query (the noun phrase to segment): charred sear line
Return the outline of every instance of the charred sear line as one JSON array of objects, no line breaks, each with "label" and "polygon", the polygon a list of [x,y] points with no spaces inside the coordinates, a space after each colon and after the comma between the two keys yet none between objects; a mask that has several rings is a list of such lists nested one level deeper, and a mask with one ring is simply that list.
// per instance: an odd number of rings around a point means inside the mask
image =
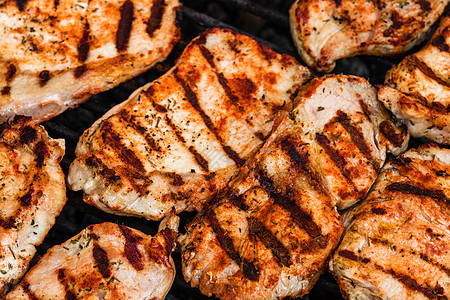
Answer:
[{"label": "charred sear line", "polygon": [[93,253],[93,257],[95,261],[95,265],[101,274],[103,278],[108,279],[111,275],[111,271],[108,256],[106,252],[99,246],[97,242],[94,242],[93,249],[92,248]]},{"label": "charred sear line", "polygon": [[175,245],[176,233],[170,229],[169,228],[165,228],[165,229],[161,231],[161,233],[164,239],[165,243],[166,256],[169,257],[171,254],[172,250],[173,250]]},{"label": "charred sear line", "polygon": [[97,172],[103,176],[103,177],[109,181],[114,182],[120,180],[120,176],[112,169],[108,168],[100,159],[95,156],[91,154],[87,157],[85,161],[87,165],[97,170]]},{"label": "charred sear line", "polygon": [[284,152],[288,154],[290,160],[297,170],[298,170],[305,175],[306,180],[308,180],[310,185],[318,191],[322,192],[323,194],[327,194],[327,193],[318,174],[311,169],[310,164],[309,157],[309,153],[304,151],[298,151],[297,149],[299,142],[295,142],[288,139],[283,139],[280,144],[281,144],[281,148]]},{"label": "charred sear line", "polygon": [[127,0],[122,6],[120,10],[121,15],[116,34],[116,47],[119,52],[126,50],[128,44],[132,26],[133,17],[134,9],[134,5],[131,0]]},{"label": "charred sear line", "polygon": [[359,101],[358,101],[360,105],[361,109],[362,110],[364,114],[367,119],[367,120],[371,120],[370,115],[371,117],[371,112],[369,108],[365,102],[363,100],[359,99]]},{"label": "charred sear line", "polygon": [[155,0],[151,9],[151,13],[148,22],[146,31],[150,37],[153,37],[155,31],[156,31],[161,27],[162,17],[163,17],[166,6],[166,4],[164,0]]},{"label": "charred sear line", "polygon": [[238,101],[239,101],[238,97],[234,95],[229,85],[227,80],[223,74],[217,70],[217,68],[214,62],[213,56],[207,48],[203,45],[199,44],[199,48],[202,54],[208,62],[211,68],[213,69],[217,76],[220,84],[225,92],[225,93],[230,100],[240,111],[241,111],[245,110],[240,106],[238,105]]},{"label": "charred sear line", "polygon": [[20,139],[23,144],[28,144],[33,142],[37,139],[38,133],[36,129],[31,126],[27,125],[21,130],[20,135]]},{"label": "charred sear line", "polygon": [[346,167],[347,163],[343,157],[332,147],[331,143],[327,137],[326,136],[319,133],[316,133],[316,140],[319,145],[323,148],[325,152],[329,157],[335,164],[339,169],[342,174],[350,185],[354,186],[350,173],[347,171]]},{"label": "charred sear line", "polygon": [[209,222],[221,246],[231,259],[235,261],[240,267],[244,275],[249,279],[253,281],[259,280],[260,270],[251,262],[241,257],[234,247],[232,239],[227,235],[225,231],[220,225],[215,214],[213,209],[205,210],[205,216]]},{"label": "charred sear line", "polygon": [[[185,138],[182,135],[180,130],[172,121],[167,114],[165,117],[165,121],[175,134],[178,140],[184,145],[185,145],[190,152],[194,157],[195,160],[203,171],[208,172],[209,172],[209,163],[192,145],[188,147],[187,147]],[[155,103],[154,106],[156,105]]]},{"label": "charred sear line", "polygon": [[337,253],[341,256],[354,261],[359,261],[365,264],[369,263],[370,261],[370,259],[368,258],[363,258],[356,255],[356,254],[349,250],[342,250]]},{"label": "charred sear line", "polygon": [[125,237],[125,247],[124,251],[125,256],[130,263],[135,269],[139,271],[143,269],[144,268],[142,260],[142,256],[137,247],[137,244],[142,238],[138,236],[135,236],[131,230],[127,227],[120,225],[119,226],[120,228],[124,237]]},{"label": "charred sear line", "polygon": [[242,194],[238,195],[234,193],[229,193],[227,196],[227,197],[233,205],[239,208],[240,209],[245,211],[249,209],[249,206],[245,203],[244,202],[243,196]]},{"label": "charred sear line", "polygon": [[27,2],[27,0],[15,0],[17,6],[19,10],[20,11],[24,11],[24,8]]},{"label": "charred sear line", "polygon": [[5,229],[10,229],[14,227],[15,225],[15,221],[18,216],[17,217],[17,213],[16,215],[11,216],[5,219],[0,219],[0,226],[4,228]]},{"label": "charred sear line", "polygon": [[11,93],[11,88],[10,86],[6,86],[2,88],[0,92],[1,94],[1,95],[5,96],[9,96]]},{"label": "charred sear line", "polygon": [[431,44],[436,47],[441,51],[446,52],[450,52],[450,48],[448,44],[447,44],[444,36],[443,35],[439,35],[432,40]]},{"label": "charred sear line", "polygon": [[404,193],[409,194],[420,196],[423,196],[431,198],[441,202],[450,203],[450,202],[446,195],[440,190],[433,190],[425,189],[415,186],[411,185],[407,183],[401,183],[397,182],[390,185],[385,188],[390,191],[396,191]]},{"label": "charred sear line", "polygon": [[418,4],[419,4],[422,10],[427,12],[431,10],[431,5],[429,1],[425,0],[418,0]]},{"label": "charred sear line", "polygon": [[40,169],[41,168],[43,167],[45,162],[46,158],[50,156],[48,147],[47,146],[42,140],[35,144],[34,151],[36,155],[35,161],[36,163],[36,167]]},{"label": "charred sear line", "polygon": [[379,167],[376,160],[373,158],[370,147],[368,146],[366,141],[363,135],[350,121],[346,113],[345,113],[338,109],[337,114],[337,119],[338,121],[350,135],[351,138],[361,152],[369,161],[375,170],[378,170]]},{"label": "charred sear line", "polygon": [[66,300],[73,300],[77,299],[76,295],[71,291],[70,286],[70,281],[67,277],[65,273],[66,273],[66,270],[64,269],[59,269],[58,272],[58,279],[61,284],[62,285],[63,285],[66,292],[65,297]]},{"label": "charred sear line", "polygon": [[403,123],[401,126],[402,131],[401,134],[397,134],[394,127],[391,122],[390,122],[386,120],[382,122],[381,121],[379,128],[381,133],[396,147],[401,147],[402,144],[406,135],[406,131],[407,129],[405,125]]},{"label": "charred sear line", "polygon": [[90,32],[90,26],[88,22],[89,21],[85,21],[83,29],[83,33],[81,38],[78,44],[77,51],[77,56],[78,60],[82,63],[86,61],[87,59],[90,48],[89,38]]},{"label": "charred sear line", "polygon": [[271,250],[273,255],[278,263],[283,266],[289,267],[292,263],[290,258],[290,254],[286,247],[273,235],[271,231],[266,228],[263,223],[256,219],[249,216],[248,220],[249,226],[249,230],[250,234],[254,234],[263,243],[265,247]]},{"label": "charred sear line", "polygon": [[140,160],[132,150],[128,148],[122,143],[122,139],[118,133],[114,131],[113,126],[108,120],[103,123],[103,128],[102,137],[105,143],[110,146],[114,148],[121,159],[125,164],[125,165],[135,169],[138,173],[142,174],[145,173],[145,168]]},{"label": "charred sear line", "polygon": [[45,71],[41,71],[38,75],[39,80],[39,84],[41,87],[45,86],[48,81],[50,80],[51,76],[50,72],[47,70],[43,70]]},{"label": "charred sear line", "polygon": [[23,279],[20,284],[22,287],[24,292],[28,297],[28,299],[33,300],[38,300],[37,296],[31,291],[29,287],[31,285],[24,279]]},{"label": "charred sear line", "polygon": [[171,184],[175,186],[182,186],[184,183],[182,176],[179,175],[179,174],[172,172],[168,173],[166,173],[167,176],[172,179],[172,180]]},{"label": "charred sear line", "polygon": [[74,71],[74,77],[77,78],[81,77],[86,71],[87,69],[86,65],[82,65],[77,67],[76,67]]},{"label": "charred sear line", "polygon": [[6,82],[9,83],[13,80],[14,77],[17,72],[17,70],[16,66],[12,63],[9,63],[7,67],[6,78]]},{"label": "charred sear line", "polygon": [[274,183],[272,177],[271,179],[263,169],[258,171],[256,177],[262,187],[268,191],[275,204],[283,208],[289,212],[298,225],[304,229],[311,237],[315,238],[321,236],[321,228],[315,223],[310,215],[295,203],[288,195],[293,194],[293,192],[286,192],[286,194],[281,193],[277,188]]},{"label": "charred sear line", "polygon": [[23,207],[27,207],[31,205],[33,198],[33,191],[32,187],[26,194],[21,197],[18,198],[18,200]]},{"label": "charred sear line", "polygon": [[181,78],[180,78],[176,69],[175,68],[174,75],[176,80],[183,88],[189,102],[194,109],[198,111],[208,129],[214,134],[217,140],[221,145],[226,154],[240,167],[245,163],[245,160],[241,159],[237,153],[228,146],[224,144],[224,142],[219,133],[217,129],[212,122],[211,118],[204,112],[200,106],[199,101],[196,94],[192,90],[188,84]]},{"label": "charred sear line", "polygon": [[445,81],[436,75],[433,70],[429,67],[422,61],[414,55],[409,55],[406,59],[422,72],[424,74],[438,83],[444,86],[449,87],[450,87],[450,84]]},{"label": "charred sear line", "polygon": [[124,122],[126,122],[126,125],[132,127],[139,135],[143,137],[147,144],[150,146],[151,150],[158,152],[161,152],[162,150],[160,146],[152,136],[150,136],[150,131],[146,128],[140,124],[139,120],[133,115],[129,114],[127,110],[121,110],[120,114]]}]

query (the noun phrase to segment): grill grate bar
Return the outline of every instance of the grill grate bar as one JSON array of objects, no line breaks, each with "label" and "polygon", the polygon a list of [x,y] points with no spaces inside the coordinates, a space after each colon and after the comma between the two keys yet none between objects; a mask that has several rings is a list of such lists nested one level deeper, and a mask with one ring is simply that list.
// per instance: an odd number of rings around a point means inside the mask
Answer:
[{"label": "grill grate bar", "polygon": [[289,28],[289,16],[285,14],[280,13],[272,9],[267,8],[257,3],[252,2],[248,0],[218,0],[228,5],[230,3],[235,5],[238,7],[243,9],[248,12],[261,17],[275,24],[285,27]]},{"label": "grill grate bar", "polygon": [[45,123],[45,128],[51,133],[57,136],[59,136],[63,137],[71,142],[75,143],[76,144],[77,143],[79,138],[79,134],[76,132],[60,124],[56,123],[52,121],[49,121]]},{"label": "grill grate bar", "polygon": [[182,7],[183,15],[193,21],[198,23],[200,26],[208,28],[213,27],[229,28],[241,34],[244,34],[251,37],[256,40],[260,42],[264,43],[277,52],[282,53],[288,54],[294,57],[296,54],[293,48],[281,47],[280,46],[267,41],[257,36],[251,34],[228,24],[220,21],[205,14],[196,11],[188,7]]}]

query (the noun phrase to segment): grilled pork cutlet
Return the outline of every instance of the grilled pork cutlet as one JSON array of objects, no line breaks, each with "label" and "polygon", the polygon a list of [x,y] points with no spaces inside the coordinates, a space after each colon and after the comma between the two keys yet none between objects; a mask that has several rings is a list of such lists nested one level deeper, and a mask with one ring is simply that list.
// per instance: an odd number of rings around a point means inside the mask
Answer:
[{"label": "grilled pork cutlet", "polygon": [[255,157],[241,171],[240,175],[230,183],[228,190],[207,204],[192,223],[187,228],[187,233],[179,238],[182,252],[182,269],[185,279],[194,287],[199,287],[201,292],[209,296],[214,295],[222,299],[280,299],[284,297],[302,296],[310,290],[325,268],[327,258],[337,245],[343,229],[341,217],[336,211],[332,197],[323,183],[318,165],[314,156],[314,150],[305,138],[305,132],[298,122],[286,116]]},{"label": "grilled pork cutlet", "polygon": [[180,31],[175,17],[180,6],[178,0],[82,0],[78,1],[66,0],[50,1],[40,0],[4,1],[0,8],[1,45],[0,74],[0,120],[4,121],[14,115],[19,114],[32,116],[37,121],[46,120],[59,114],[68,108],[73,107],[85,101],[92,95],[111,88],[147,70],[156,63],[165,59],[179,39]]},{"label": "grilled pork cutlet", "polygon": [[331,269],[338,282],[345,297],[349,299],[450,299],[450,206],[450,150],[440,148],[434,144],[426,144],[417,149],[413,149],[387,163],[372,190],[363,204],[350,212],[344,219],[347,231],[330,264]]},{"label": "grilled pork cutlet", "polygon": [[318,159],[319,167],[326,183],[327,189],[332,193],[339,209],[347,208],[364,198],[376,178],[381,167],[384,163],[388,151],[396,155],[406,150],[409,138],[405,125],[396,125],[389,113],[377,99],[376,89],[369,84],[365,79],[353,76],[334,75],[314,79],[300,92],[296,100],[298,104],[294,112],[295,119],[302,125],[306,134],[305,141],[311,144],[312,154]]},{"label": "grilled pork cutlet", "polygon": [[59,164],[64,154],[64,141],[51,139],[43,128],[27,117],[15,117],[11,122],[0,124],[0,264],[0,297],[22,278],[36,252],[35,246],[39,245],[44,239],[67,200],[64,176]]},{"label": "grilled pork cutlet", "polygon": [[21,282],[7,295],[5,299],[131,299],[135,300],[154,299],[163,299],[172,285],[175,274],[175,269],[171,255],[174,248],[176,234],[178,226],[178,217],[172,217],[165,228],[153,237],[146,235],[139,231],[124,226],[111,223],[103,223],[89,226],[80,233],[62,244],[51,248],[25,276]]},{"label": "grilled pork cutlet", "polygon": [[436,22],[449,2],[448,0],[407,0],[403,1],[381,0],[356,1],[352,0],[323,0],[309,1],[297,0],[290,9],[291,32],[299,53],[305,63],[309,66],[321,72],[332,72],[338,59],[360,55],[370,55],[385,56],[403,53],[423,41],[432,24]]},{"label": "grilled pork cutlet", "polygon": [[310,72],[289,56],[277,54],[267,47],[250,38],[226,29],[215,29],[206,31],[188,45],[174,68],[157,80],[139,89],[125,102],[115,107],[83,134],[76,149],[77,158],[71,165],[68,178],[69,187],[74,190],[83,190],[85,194],[84,201],[110,213],[141,216],[155,220],[160,219],[174,207],[178,211],[198,209],[220,189],[225,186],[237,169],[260,148],[271,130],[274,118],[278,112],[292,109],[292,100],[305,81],[311,78]]},{"label": "grilled pork cutlet", "polygon": [[431,40],[422,50],[405,58],[401,63],[391,69],[387,74],[385,81],[386,85],[379,90],[379,98],[387,108],[391,110],[395,116],[405,122],[412,136],[417,137],[425,137],[436,142],[449,145],[450,141],[450,21],[450,13],[447,13]]}]

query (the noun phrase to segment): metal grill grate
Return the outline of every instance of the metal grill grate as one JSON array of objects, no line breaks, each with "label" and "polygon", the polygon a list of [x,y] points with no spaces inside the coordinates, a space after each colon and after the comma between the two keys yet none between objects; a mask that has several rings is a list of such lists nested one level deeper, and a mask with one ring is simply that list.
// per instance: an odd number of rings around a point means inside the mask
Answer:
[{"label": "metal grill grate", "polygon": [[[182,30],[182,38],[166,62],[162,63],[155,68],[138,77],[123,84],[116,88],[94,96],[87,102],[72,110],[68,111],[44,124],[51,136],[57,138],[64,138],[66,142],[66,154],[62,162],[63,169],[66,175],[70,164],[75,157],[74,153],[76,144],[80,135],[113,106],[127,99],[134,90],[148,82],[157,78],[172,66],[174,61],[181,53],[190,40],[209,27],[226,27],[251,36],[256,39],[264,42],[277,52],[286,53],[298,57],[290,36],[288,10],[293,1],[273,0],[259,0],[259,2],[246,0],[186,0],[182,12],[180,23]],[[158,223],[136,218],[122,217],[107,214],[82,202],[82,193],[68,191],[68,202],[42,245],[38,247],[38,257],[46,252],[48,248],[61,243],[76,234],[88,225],[105,221],[120,223],[140,230],[148,234],[156,234]],[[339,62],[335,72],[340,73],[349,73],[366,77],[373,83],[381,83],[387,70],[395,61],[369,57],[348,59]],[[180,265],[180,254],[175,252],[174,257],[177,268],[177,274],[173,287],[167,296],[168,300],[183,299],[210,299],[200,294],[198,290],[192,288],[183,280]],[[305,299],[341,299],[338,286],[330,274],[326,273],[320,279],[312,291]],[[194,214],[184,213],[182,217],[182,226],[192,218]]]}]

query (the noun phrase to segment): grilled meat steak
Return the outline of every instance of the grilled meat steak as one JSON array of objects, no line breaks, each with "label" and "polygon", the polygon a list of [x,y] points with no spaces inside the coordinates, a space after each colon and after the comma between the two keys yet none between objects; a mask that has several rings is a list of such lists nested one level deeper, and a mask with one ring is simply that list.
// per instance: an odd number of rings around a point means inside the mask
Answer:
[{"label": "grilled meat steak", "polygon": [[67,109],[87,100],[92,95],[111,88],[145,71],[156,63],[165,59],[179,38],[180,33],[176,20],[176,13],[180,5],[178,0],[114,0],[110,1],[90,0],[71,1],[66,0],[50,1],[38,0],[5,1],[0,8],[1,43],[0,48],[1,57],[0,94],[0,120],[4,121],[13,115],[20,114],[32,116],[35,120],[42,121],[55,116]]},{"label": "grilled meat steak", "polygon": [[39,245],[44,239],[67,200],[64,176],[59,164],[64,154],[64,141],[51,139],[43,128],[27,117],[16,117],[8,123],[0,124],[0,253],[0,296],[8,291],[10,287],[19,281],[27,269],[31,260],[36,252],[35,246]]},{"label": "grilled meat steak", "polygon": [[277,54],[266,46],[228,29],[209,29],[189,44],[174,68],[157,80],[139,89],[125,102],[115,107],[83,134],[76,149],[77,158],[71,165],[67,182],[72,190],[84,190],[86,202],[110,213],[141,216],[158,221],[174,207],[177,211],[198,209],[220,189],[226,185],[230,178],[243,163],[256,152],[271,131],[274,117],[278,111],[292,109],[292,100],[304,82],[312,77],[310,72],[289,56]]},{"label": "grilled meat steak", "polygon": [[383,56],[403,53],[424,40],[425,35],[443,12],[449,0],[408,0],[402,1],[380,0],[375,1],[333,0],[323,0],[311,1],[297,0],[292,6],[290,10],[291,32],[299,53],[302,58],[307,65],[321,72],[329,72],[333,70],[336,60],[357,55],[374,55]]},{"label": "grilled meat steak", "polygon": [[332,270],[338,281],[344,296],[349,299],[450,299],[450,206],[450,150],[440,148],[434,144],[427,144],[416,149],[412,149],[401,156],[388,162],[364,203],[344,217],[347,231],[330,264]]},{"label": "grilled meat steak", "polygon": [[306,133],[297,121],[286,116],[255,157],[241,171],[240,175],[230,183],[228,190],[207,204],[187,229],[187,233],[179,239],[182,251],[182,268],[185,279],[195,287],[199,287],[201,292],[210,296],[214,294],[223,299],[280,299],[284,297],[302,296],[310,290],[325,268],[327,257],[337,245],[343,229],[341,217],[336,211],[333,200],[322,181],[319,167],[314,156],[314,150],[306,140]]},{"label": "grilled meat steak", "polygon": [[325,180],[327,188],[333,195],[339,209],[347,208],[364,198],[378,175],[378,171],[384,163],[387,151],[397,155],[405,150],[408,144],[409,136],[404,125],[397,126],[390,117],[389,113],[377,99],[376,90],[365,79],[353,76],[335,75],[314,79],[300,92],[296,100],[298,104],[294,112],[295,119],[302,125],[306,133],[305,142],[310,143],[312,148],[311,155],[317,157],[321,173]]},{"label": "grilled meat steak", "polygon": [[20,283],[7,295],[6,299],[129,299],[135,300],[144,299],[163,299],[172,285],[175,274],[175,268],[171,256],[175,243],[176,232],[178,227],[178,216],[170,220],[168,226],[152,237],[125,226],[111,223],[103,223],[89,226],[76,236],[60,245],[52,247],[27,274]]},{"label": "grilled meat steak", "polygon": [[379,89],[379,98],[397,117],[405,122],[412,136],[417,137],[425,137],[436,142],[449,145],[450,141],[450,29],[450,13],[447,13],[431,40],[422,50],[405,58],[401,63],[391,69],[386,76],[386,86]]}]

